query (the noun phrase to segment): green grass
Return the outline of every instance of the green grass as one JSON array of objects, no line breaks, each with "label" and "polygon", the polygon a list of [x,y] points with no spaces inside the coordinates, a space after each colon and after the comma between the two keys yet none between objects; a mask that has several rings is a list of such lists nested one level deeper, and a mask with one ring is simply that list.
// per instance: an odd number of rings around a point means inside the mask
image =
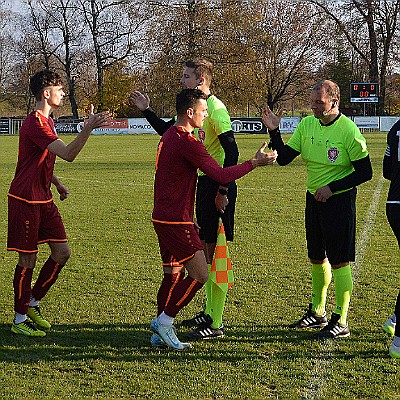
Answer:
[{"label": "green grass", "polygon": [[[54,326],[45,339],[33,339],[11,335],[10,329],[13,313],[12,277],[17,258],[15,252],[6,252],[7,208],[7,190],[14,173],[17,154],[17,137],[0,137],[1,170],[0,191],[0,301],[2,308],[0,319],[0,397],[6,399],[128,399],[400,399],[400,364],[388,356],[389,339],[380,328],[392,311],[399,288],[399,250],[385,218],[385,202],[388,183],[381,180],[381,163],[385,148],[385,134],[366,134],[374,169],[374,179],[358,188],[358,261],[353,267],[356,282],[349,317],[351,336],[341,341],[324,343],[313,341],[311,332],[290,331],[283,327],[300,316],[309,302],[311,277],[306,251],[303,219],[305,170],[300,158],[285,168],[276,165],[257,170],[238,181],[239,193],[237,206],[235,242],[230,247],[237,281],[229,293],[225,315],[226,337],[221,340],[195,343],[192,350],[181,353],[155,350],[149,346],[150,333],[148,326],[156,311],[156,295],[162,275],[156,238],[151,225],[152,193],[155,154],[158,136],[93,136],[74,164],[57,161],[56,172],[72,193],[66,202],[57,201],[66,226],[73,254],[55,286],[40,305]],[[262,142],[261,135],[238,136],[241,159],[248,159]],[[203,290],[178,317],[177,322],[202,308],[204,297]],[[40,250],[35,276],[49,252],[45,244]],[[334,311],[334,292],[330,285],[328,312]]]}]

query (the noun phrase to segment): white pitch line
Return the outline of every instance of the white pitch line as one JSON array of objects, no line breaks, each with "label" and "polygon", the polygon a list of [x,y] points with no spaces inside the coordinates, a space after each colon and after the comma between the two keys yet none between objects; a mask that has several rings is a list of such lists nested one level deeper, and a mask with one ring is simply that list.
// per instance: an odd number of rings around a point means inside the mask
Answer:
[{"label": "white pitch line", "polygon": [[[340,344],[331,340],[327,340],[320,343],[321,350],[319,358],[315,360],[313,368],[310,374],[310,379],[309,386],[302,398],[307,400],[316,399],[322,399],[327,397],[324,394],[325,388],[325,384],[329,379],[329,373],[331,369],[331,365],[335,362],[335,358],[333,352]],[[375,223],[376,215],[384,182],[384,178],[382,176],[379,180],[373,193],[372,200],[368,212],[366,221],[360,234],[357,241],[355,262],[352,266],[352,275],[354,284],[356,283],[363,266],[363,262],[367,247],[369,242],[371,231]]]},{"label": "white pitch line", "polygon": [[368,213],[368,217],[360,234],[357,242],[355,264],[352,269],[352,273],[354,282],[358,281],[358,276],[362,266],[366,250],[369,240],[371,231],[375,223],[376,214],[379,203],[380,196],[381,194],[385,179],[381,176],[377,184]]}]

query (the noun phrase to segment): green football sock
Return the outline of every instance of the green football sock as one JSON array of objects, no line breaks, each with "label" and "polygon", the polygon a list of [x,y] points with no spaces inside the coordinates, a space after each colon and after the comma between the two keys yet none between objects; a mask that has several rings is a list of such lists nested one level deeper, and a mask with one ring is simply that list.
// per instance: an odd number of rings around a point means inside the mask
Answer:
[{"label": "green football sock", "polygon": [[339,323],[346,325],[347,319],[347,315],[349,307],[353,286],[352,275],[350,265],[345,266],[337,269],[333,269],[333,274],[335,286],[336,304],[336,308],[335,313],[340,315]]},{"label": "green football sock", "polygon": [[322,264],[312,264],[312,311],[319,315],[323,315],[325,311],[327,292],[330,283],[332,278],[331,266],[329,262],[326,262]]}]

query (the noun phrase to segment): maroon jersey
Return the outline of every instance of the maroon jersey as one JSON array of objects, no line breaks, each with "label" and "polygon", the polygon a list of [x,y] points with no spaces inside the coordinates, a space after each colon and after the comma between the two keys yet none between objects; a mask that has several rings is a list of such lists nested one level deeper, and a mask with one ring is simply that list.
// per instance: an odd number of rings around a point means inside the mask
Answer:
[{"label": "maroon jersey", "polygon": [[198,168],[208,176],[215,181],[222,183],[236,180],[248,173],[253,169],[251,161],[226,168],[221,168],[217,162],[211,157],[201,142],[197,140],[195,136],[178,126],[173,126],[164,133],[159,143],[156,161],[156,171],[154,189],[154,198],[153,221],[165,223],[193,223],[195,195]]},{"label": "maroon jersey", "polygon": [[18,160],[15,175],[10,187],[9,196],[31,203],[44,203],[52,201],[52,194],[50,189],[56,155],[47,150],[47,146],[58,138],[54,128],[54,123],[51,118],[47,118],[38,112],[34,111],[27,116],[22,125],[20,131],[18,155]]}]

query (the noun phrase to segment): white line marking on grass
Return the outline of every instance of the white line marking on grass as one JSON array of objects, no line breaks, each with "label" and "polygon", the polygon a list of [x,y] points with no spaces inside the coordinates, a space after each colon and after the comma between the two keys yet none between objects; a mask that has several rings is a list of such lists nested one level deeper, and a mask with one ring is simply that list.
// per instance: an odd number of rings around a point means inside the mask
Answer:
[{"label": "white line marking on grass", "polygon": [[375,223],[376,214],[379,203],[379,201],[385,179],[381,176],[374,191],[373,196],[369,210],[367,215],[367,219],[361,232],[358,238],[356,249],[356,253],[355,262],[352,269],[353,281],[356,282],[363,263],[364,257],[369,240],[371,231]]},{"label": "white line marking on grass", "polygon": [[[320,356],[313,362],[313,369],[310,374],[309,388],[307,389],[302,397],[304,399],[322,399],[327,397],[324,395],[326,383],[329,381],[330,376],[329,376],[332,364],[336,361],[333,352],[340,344],[331,340],[326,340],[320,343]],[[357,281],[361,270],[362,270],[364,258],[369,241],[371,231],[375,223],[376,215],[380,197],[383,187],[384,179],[382,176],[377,184],[373,194],[370,206],[367,215],[366,221],[357,240],[355,262],[352,266],[352,273],[354,285]]]}]

